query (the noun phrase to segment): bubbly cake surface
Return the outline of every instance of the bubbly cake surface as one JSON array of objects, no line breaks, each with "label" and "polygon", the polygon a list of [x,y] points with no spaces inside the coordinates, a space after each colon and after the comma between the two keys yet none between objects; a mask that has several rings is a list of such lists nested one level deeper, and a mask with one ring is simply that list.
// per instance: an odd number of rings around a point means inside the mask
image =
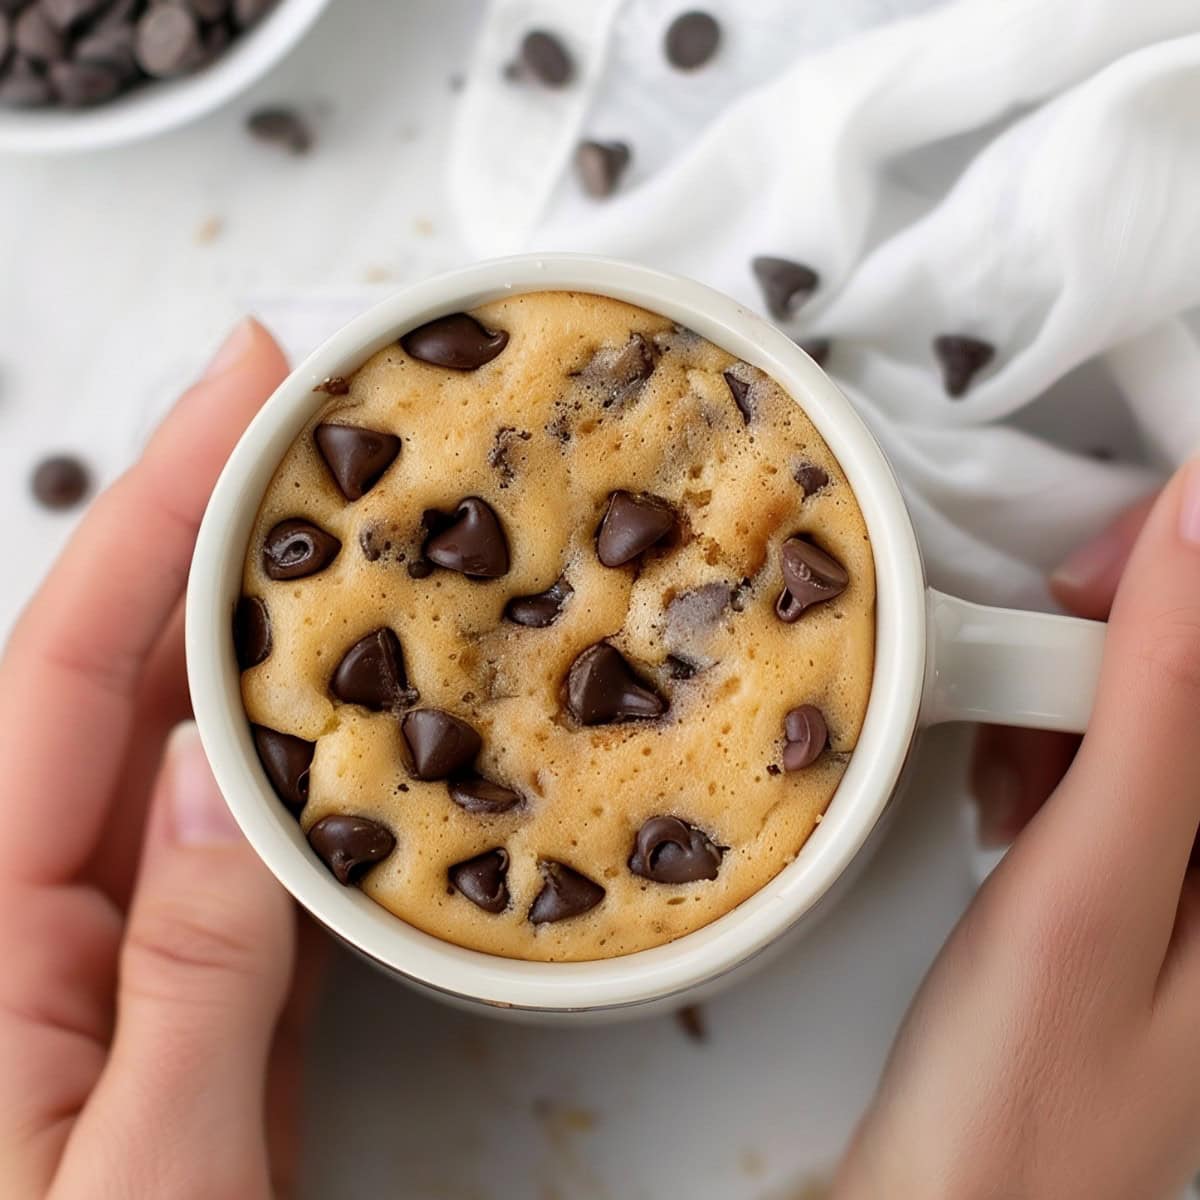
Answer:
[{"label": "bubbly cake surface", "polygon": [[547,291],[483,305],[453,329],[433,323],[379,352],[348,380],[328,381],[329,399],[284,456],[262,503],[249,543],[235,633],[244,701],[270,779],[332,871],[414,926],[449,942],[509,957],[566,962],[611,957],[666,943],[723,916],[792,862],[828,806],[859,736],[872,681],[875,594],[872,555],[863,518],[842,470],[798,404],[762,373],[667,319],[606,297]]}]

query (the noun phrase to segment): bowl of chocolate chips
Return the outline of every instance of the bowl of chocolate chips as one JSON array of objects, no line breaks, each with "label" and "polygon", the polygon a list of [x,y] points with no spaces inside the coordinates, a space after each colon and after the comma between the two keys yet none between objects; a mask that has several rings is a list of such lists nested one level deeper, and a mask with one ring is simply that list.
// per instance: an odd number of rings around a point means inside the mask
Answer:
[{"label": "bowl of chocolate chips", "polygon": [[162,132],[213,110],[259,78],[290,50],[325,8],[329,0],[0,0],[0,152],[57,153],[114,146]]}]

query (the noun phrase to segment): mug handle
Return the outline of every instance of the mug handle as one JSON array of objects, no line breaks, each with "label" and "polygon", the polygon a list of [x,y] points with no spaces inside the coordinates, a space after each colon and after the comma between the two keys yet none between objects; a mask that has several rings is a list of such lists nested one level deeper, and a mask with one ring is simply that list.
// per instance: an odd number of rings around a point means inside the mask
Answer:
[{"label": "mug handle", "polygon": [[924,726],[954,721],[969,721],[1081,733],[1085,731],[1095,697],[1106,633],[1106,624],[1070,617],[978,605],[929,588],[926,595],[928,640],[926,675],[919,721]]}]

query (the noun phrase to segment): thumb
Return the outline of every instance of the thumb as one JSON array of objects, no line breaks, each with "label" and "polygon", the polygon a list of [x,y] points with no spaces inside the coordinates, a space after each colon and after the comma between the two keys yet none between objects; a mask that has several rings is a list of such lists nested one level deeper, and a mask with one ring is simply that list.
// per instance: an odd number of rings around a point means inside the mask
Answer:
[{"label": "thumb", "polygon": [[288,988],[294,957],[294,923],[290,901],[240,834],[212,778],[194,725],[186,724],[173,733],[151,808],[141,873],[132,904],[121,957],[116,1035],[104,1076],[76,1126],[59,1178],[65,1185],[75,1167],[88,1172],[81,1180],[94,1188],[96,1162],[107,1163],[116,1177],[105,1194],[172,1197],[269,1197],[270,1177],[264,1120],[265,1077],[271,1040]]}]

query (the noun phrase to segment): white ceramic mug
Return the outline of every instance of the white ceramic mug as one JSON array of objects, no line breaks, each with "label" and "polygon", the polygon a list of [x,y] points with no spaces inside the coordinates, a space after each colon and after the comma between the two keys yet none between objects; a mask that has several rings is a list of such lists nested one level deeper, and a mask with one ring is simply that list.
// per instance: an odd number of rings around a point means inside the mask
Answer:
[{"label": "white ceramic mug", "polygon": [[[1090,712],[1103,645],[1104,625],[1069,618],[977,606],[927,588],[915,532],[890,466],[876,442],[839,389],[785,334],[729,298],[690,280],[622,262],[575,254],[498,259],[420,283],[383,302],[338,332],[290,375],[250,425],[218,481],[199,533],[187,596],[187,660],[194,713],[218,784],[247,838],[280,881],[315,918],[380,967],[453,1002],[526,1016],[607,1017],[677,1005],[709,993],[801,925],[855,859],[887,808],[918,730],[934,723],[966,719],[1082,732]],[[295,819],[276,798],[259,764],[242,707],[230,625],[257,506],[286,450],[327,397],[313,389],[328,376],[348,376],[378,350],[425,321],[516,293],[563,289],[615,297],[668,317],[769,374],[800,403],[839,461],[857,497],[869,529],[877,578],[876,656],[869,705],[856,750],[824,817],[794,861],[749,899],[720,919],[669,944],[622,957],[576,964],[510,960],[449,944],[406,924],[355,888],[340,887],[310,849]]]}]

